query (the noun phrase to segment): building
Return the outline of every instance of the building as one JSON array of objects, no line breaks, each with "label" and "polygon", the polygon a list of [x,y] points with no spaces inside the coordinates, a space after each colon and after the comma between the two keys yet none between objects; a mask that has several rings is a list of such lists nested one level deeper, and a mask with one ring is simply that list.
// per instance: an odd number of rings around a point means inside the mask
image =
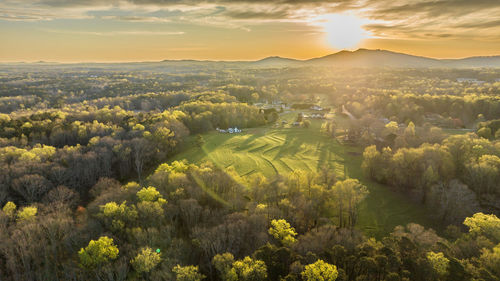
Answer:
[{"label": "building", "polygon": [[324,109],[322,107],[317,105],[312,105],[310,109],[318,111],[322,111]]},{"label": "building", "polygon": [[457,78],[457,82],[462,83],[468,83],[481,84],[485,83],[485,81],[481,81],[476,79],[477,78]]},{"label": "building", "polygon": [[235,128],[229,128],[226,130],[221,129],[217,128],[216,129],[218,132],[223,133],[231,133],[229,134],[237,133],[241,133],[242,131],[243,130],[236,128],[238,127],[233,127]]}]

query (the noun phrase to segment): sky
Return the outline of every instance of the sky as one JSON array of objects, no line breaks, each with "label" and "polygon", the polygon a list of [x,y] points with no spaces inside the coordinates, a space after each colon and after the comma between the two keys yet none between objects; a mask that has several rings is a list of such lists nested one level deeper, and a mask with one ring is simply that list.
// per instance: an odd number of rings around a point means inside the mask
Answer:
[{"label": "sky", "polygon": [[35,61],[82,62],[158,61],[167,59],[234,60],[253,60],[271,56],[277,56],[304,59],[327,55],[344,49],[353,50],[358,48],[381,49],[437,58],[459,58],[473,56],[500,55],[500,0],[494,0],[307,0],[208,0],[204,1],[182,0],[0,0],[0,62]]}]

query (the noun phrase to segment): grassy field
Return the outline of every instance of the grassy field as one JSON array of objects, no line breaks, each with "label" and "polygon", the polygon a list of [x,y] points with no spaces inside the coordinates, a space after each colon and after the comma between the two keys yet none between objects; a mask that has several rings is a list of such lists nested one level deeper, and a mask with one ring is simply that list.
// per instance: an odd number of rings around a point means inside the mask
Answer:
[{"label": "grassy field", "polygon": [[[267,176],[271,176],[277,173],[284,174],[296,169],[309,170],[315,170],[325,164],[335,168],[338,180],[346,177],[357,178],[369,188],[370,194],[360,206],[360,214],[358,227],[370,236],[380,237],[392,231],[395,226],[415,222],[432,228],[432,223],[424,209],[401,195],[391,191],[386,187],[370,181],[364,177],[360,167],[362,160],[362,148],[343,145],[319,132],[322,121],[313,120],[310,128],[278,128],[264,127],[244,130],[242,134],[223,134],[215,132],[203,135],[205,142],[202,148],[195,144],[187,145],[187,149],[174,157],[172,161],[185,159],[192,163],[198,163],[209,160],[222,168],[233,167],[240,176],[244,177],[259,172]],[[288,119],[294,118],[293,113],[281,117]]]}]

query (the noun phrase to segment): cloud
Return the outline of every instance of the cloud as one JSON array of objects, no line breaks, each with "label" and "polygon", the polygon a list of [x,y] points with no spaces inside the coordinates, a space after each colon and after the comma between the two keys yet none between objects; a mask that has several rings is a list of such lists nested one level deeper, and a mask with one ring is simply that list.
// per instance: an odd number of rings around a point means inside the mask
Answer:
[{"label": "cloud", "polygon": [[231,18],[238,19],[287,19],[289,16],[288,11],[284,10],[281,10],[277,11],[270,11],[272,12],[264,11],[230,11],[224,14],[227,16]]},{"label": "cloud", "polygon": [[490,21],[470,22],[456,25],[456,27],[461,28],[479,28],[483,29],[488,28],[499,28],[500,26],[500,20],[492,20],[494,21]]},{"label": "cloud", "polygon": [[68,34],[81,35],[105,36],[124,36],[128,35],[149,36],[161,36],[182,35],[186,32],[176,31],[177,32],[169,31],[160,31],[138,30],[114,31],[107,31],[103,32],[99,31],[82,31],[68,30],[46,29],[39,29],[42,31],[52,33]]},{"label": "cloud", "polygon": [[238,29],[250,31],[253,25],[277,22],[295,22],[307,25],[321,14],[345,12],[353,13],[363,18],[369,19],[373,22],[363,27],[376,37],[385,38],[430,39],[452,39],[463,38],[483,40],[494,40],[500,33],[500,21],[497,16],[500,12],[500,0],[425,0],[421,1],[407,0],[235,0],[69,0],[0,0],[0,20],[23,21],[37,21],[59,19],[71,19],[94,18],[111,21],[155,23],[180,23]]},{"label": "cloud", "polygon": [[171,20],[170,19],[152,16],[119,16],[111,15],[109,16],[104,16],[100,17],[101,19],[110,20],[122,21],[133,22],[141,22],[160,23],[164,23],[171,22]]}]

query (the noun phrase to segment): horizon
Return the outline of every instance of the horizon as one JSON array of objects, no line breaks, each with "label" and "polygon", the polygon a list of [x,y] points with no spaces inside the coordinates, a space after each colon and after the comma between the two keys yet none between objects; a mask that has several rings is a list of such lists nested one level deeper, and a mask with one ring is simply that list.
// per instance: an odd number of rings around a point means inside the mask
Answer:
[{"label": "horizon", "polygon": [[420,56],[415,54],[399,52],[393,50],[381,49],[375,49],[359,48],[355,50],[350,50],[344,49],[316,57],[302,58],[287,57],[279,55],[269,55],[269,56],[252,59],[229,59],[225,60],[209,59],[180,58],[172,59],[167,58],[158,60],[147,60],[139,61],[141,60],[119,61],[46,61],[42,60],[34,61],[0,61],[0,64],[76,64],[110,64],[133,63],[158,63],[168,61],[184,61],[207,62],[255,62],[273,58],[295,60],[295,61],[304,62],[309,60],[321,58],[340,53],[345,52],[353,53],[361,50],[376,51],[386,51],[392,53],[437,60],[457,60],[473,58],[490,57],[500,57],[500,52],[495,54],[487,55],[469,56],[452,58],[442,57],[441,58],[437,57]]},{"label": "horizon", "polygon": [[183,59],[225,61],[252,61],[275,55],[302,60],[328,55],[342,50],[379,49],[425,57],[445,59],[498,55],[500,48],[500,21],[493,15],[500,14],[500,2],[488,0],[469,1],[455,0],[445,0],[417,3],[407,0],[392,2],[384,0],[344,0],[340,1],[278,0],[265,2],[250,0],[206,0],[202,1],[182,0],[175,1],[165,0],[7,0],[0,2],[0,36],[4,39],[0,47],[0,62],[32,62],[45,61],[66,63],[89,62],[126,62],[176,60]]}]

